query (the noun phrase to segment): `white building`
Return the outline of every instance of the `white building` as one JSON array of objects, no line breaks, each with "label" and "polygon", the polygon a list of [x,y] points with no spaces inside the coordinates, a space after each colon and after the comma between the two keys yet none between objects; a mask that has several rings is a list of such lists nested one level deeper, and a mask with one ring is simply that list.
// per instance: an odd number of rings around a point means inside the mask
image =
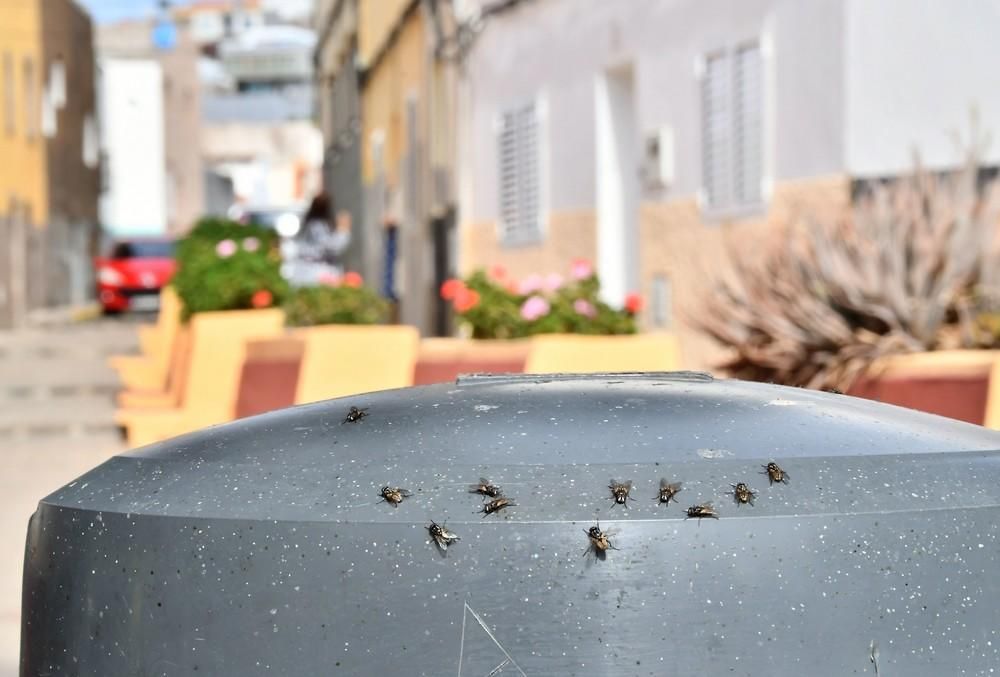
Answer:
[{"label": "white building", "polygon": [[160,64],[152,59],[100,58],[99,63],[99,90],[102,149],[104,160],[104,189],[100,201],[100,218],[105,228],[116,234],[162,234],[167,230],[168,216],[167,174],[165,165],[163,75]]},{"label": "white building", "polygon": [[[1000,52],[1000,2],[913,0],[542,0],[506,2],[466,0],[460,4],[476,30],[461,67],[459,166],[462,268],[468,270],[500,262],[516,275],[566,269],[574,256],[595,260],[611,301],[620,302],[627,291],[640,291],[648,301],[647,325],[678,330],[691,365],[704,366],[705,341],[687,330],[673,309],[680,305],[695,313],[698,295],[727,265],[724,234],[740,234],[746,256],[761,250],[765,226],[807,215],[829,215],[849,205],[859,180],[900,174],[911,168],[914,148],[933,169],[953,166],[959,158],[951,133],[968,131],[970,109],[977,107],[985,129],[1000,137],[1000,87],[996,87]],[[1000,165],[1000,143],[993,143],[987,162]]]}]

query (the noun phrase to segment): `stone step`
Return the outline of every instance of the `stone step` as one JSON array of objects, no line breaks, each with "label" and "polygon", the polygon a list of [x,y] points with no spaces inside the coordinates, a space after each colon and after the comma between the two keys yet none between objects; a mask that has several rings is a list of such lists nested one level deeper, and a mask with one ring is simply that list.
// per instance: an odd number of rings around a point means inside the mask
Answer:
[{"label": "stone step", "polygon": [[0,400],[5,397],[20,398],[25,397],[25,389],[37,391],[29,397],[43,396],[54,388],[60,390],[53,395],[62,397],[73,390],[93,386],[106,394],[118,386],[117,374],[107,365],[105,358],[97,359],[72,359],[61,358],[48,360],[0,360]]},{"label": "stone step", "polygon": [[63,400],[45,400],[34,402],[29,400],[4,402],[0,408],[0,446],[5,441],[36,438],[105,436],[112,439],[119,434],[114,419],[115,406],[111,398],[67,398]]}]

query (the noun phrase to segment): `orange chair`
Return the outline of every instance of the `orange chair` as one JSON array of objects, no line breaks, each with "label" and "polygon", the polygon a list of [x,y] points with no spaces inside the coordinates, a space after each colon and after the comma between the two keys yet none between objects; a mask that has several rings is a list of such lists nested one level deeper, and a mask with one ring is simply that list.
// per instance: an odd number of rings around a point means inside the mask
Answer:
[{"label": "orange chair", "polygon": [[109,363],[118,373],[125,388],[146,391],[165,391],[174,349],[174,344],[181,322],[182,302],[172,287],[163,287],[160,296],[160,309],[156,326],[140,328],[140,341],[144,354],[137,356],[116,356],[109,359]]},{"label": "orange chair", "polygon": [[562,334],[539,335],[532,337],[530,350],[525,367],[525,373],[533,374],[554,373],[583,373],[665,371],[678,370],[680,362],[678,341],[674,335],[663,333],[647,333],[632,335],[598,336]]},{"label": "orange chair", "polygon": [[225,422],[234,419],[241,370],[245,352],[245,343],[249,340],[277,336],[283,332],[284,314],[280,309],[196,313],[189,322],[190,340],[189,354],[177,406],[159,409],[139,408],[123,408],[116,413],[116,422],[126,428],[129,446],[142,446],[207,426]]},{"label": "orange chair", "polygon": [[404,387],[412,384],[419,343],[419,333],[416,328],[407,325],[377,326],[355,325],[327,325],[307,328],[296,333],[304,341],[304,350],[296,390],[295,403],[299,404],[373,391]]}]

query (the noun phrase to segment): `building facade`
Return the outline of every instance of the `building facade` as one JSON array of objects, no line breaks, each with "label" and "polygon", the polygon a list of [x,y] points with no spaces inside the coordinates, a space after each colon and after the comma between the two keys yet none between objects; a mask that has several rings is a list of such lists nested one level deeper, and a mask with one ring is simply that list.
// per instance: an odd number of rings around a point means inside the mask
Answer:
[{"label": "building facade", "polygon": [[196,43],[185,32],[179,32],[176,42],[168,48],[158,48],[153,43],[154,21],[136,20],[102,26],[98,32],[99,95],[101,112],[101,140],[105,166],[101,210],[102,225],[110,232],[119,234],[178,235],[183,233],[203,214],[205,207],[204,169],[199,142],[201,131],[201,94],[198,70],[199,51]]},{"label": "building facade", "polygon": [[[464,271],[501,263],[515,275],[566,270],[576,256],[596,261],[608,301],[620,304],[628,291],[640,291],[646,299],[645,327],[677,331],[688,366],[705,367],[715,358],[711,343],[687,327],[683,317],[697,312],[698,298],[728,267],[727,243],[738,243],[739,256],[755,256],[773,224],[837,214],[850,205],[852,184],[861,177],[896,175],[911,168],[914,147],[931,167],[945,167],[959,160],[947,132],[967,129],[970,108],[976,106],[987,129],[1000,128],[1000,91],[991,85],[993,65],[1000,62],[1000,44],[990,38],[1000,27],[1000,11],[982,4],[851,0],[681,0],[585,3],[568,0],[493,2],[471,0],[462,4],[478,32],[462,63],[459,105],[460,267]],[[1000,161],[1000,147],[994,144],[988,162]]]},{"label": "building facade", "polygon": [[92,27],[88,15],[70,0],[27,0],[5,9],[0,28],[0,169],[0,327],[21,325],[32,309],[83,302],[93,296],[90,261],[97,245],[97,204],[99,188],[99,161],[94,83]]},{"label": "building facade", "polygon": [[362,214],[355,257],[369,278],[376,277],[382,292],[398,301],[398,318],[428,334],[447,331],[447,313],[437,294],[438,285],[452,272],[454,207],[453,175],[454,65],[443,54],[443,39],[453,27],[450,3],[413,0],[364,0],[337,2],[319,2],[315,16],[320,42],[316,55],[320,70],[320,103],[318,110],[326,141],[327,186],[338,202]]}]

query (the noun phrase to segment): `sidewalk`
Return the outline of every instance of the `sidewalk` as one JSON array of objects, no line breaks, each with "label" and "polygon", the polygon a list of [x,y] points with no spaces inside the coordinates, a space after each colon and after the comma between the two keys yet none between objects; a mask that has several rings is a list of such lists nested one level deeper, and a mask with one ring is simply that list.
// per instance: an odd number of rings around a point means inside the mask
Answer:
[{"label": "sidewalk", "polygon": [[0,452],[4,461],[0,475],[0,677],[16,677],[18,670],[20,623],[20,593],[24,543],[28,520],[40,499],[124,449],[112,419],[117,379],[106,363],[107,355],[136,349],[135,320],[123,319],[70,322],[72,315],[62,312],[35,319],[34,327],[0,333]]}]

